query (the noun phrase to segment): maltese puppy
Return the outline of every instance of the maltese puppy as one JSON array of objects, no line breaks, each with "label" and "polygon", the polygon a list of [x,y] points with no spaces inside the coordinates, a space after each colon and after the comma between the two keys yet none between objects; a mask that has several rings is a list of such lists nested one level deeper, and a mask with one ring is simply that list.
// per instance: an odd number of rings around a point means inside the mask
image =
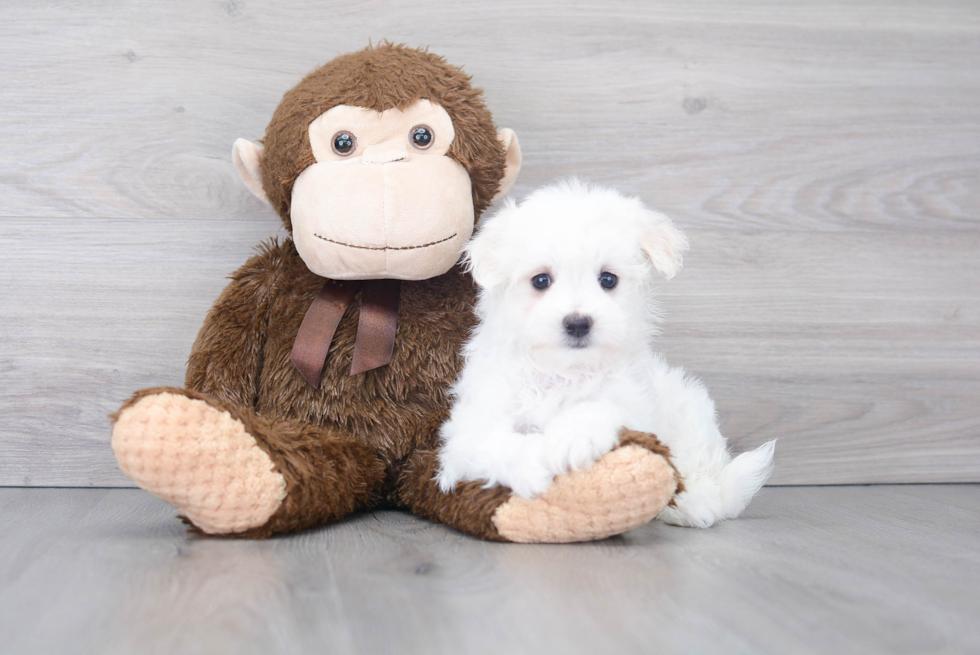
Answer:
[{"label": "maltese puppy", "polygon": [[452,390],[454,402],[450,417],[441,429],[439,485],[447,493],[460,481],[477,480],[508,486],[519,496],[532,497],[545,492],[556,475],[587,467],[616,446],[622,427],[655,434],[667,446],[686,489],[657,517],[671,524],[703,527],[739,515],[767,479],[771,470],[774,441],[732,459],[717,423],[714,405],[702,383],[679,368],[670,366],[651,348],[658,320],[653,295],[656,273],[670,279],[679,271],[688,240],[665,215],[645,208],[639,200],[573,180],[537,191],[518,205],[511,201],[485,223],[466,248],[467,263],[481,291],[476,309],[480,322],[464,349],[465,365]]}]

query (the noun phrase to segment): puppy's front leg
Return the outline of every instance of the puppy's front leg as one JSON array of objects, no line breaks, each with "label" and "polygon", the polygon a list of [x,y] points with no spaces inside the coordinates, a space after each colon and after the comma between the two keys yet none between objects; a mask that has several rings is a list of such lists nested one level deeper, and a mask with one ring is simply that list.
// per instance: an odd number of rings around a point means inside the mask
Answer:
[{"label": "puppy's front leg", "polygon": [[624,423],[625,415],[622,409],[611,403],[603,401],[587,401],[574,404],[562,409],[549,423],[544,430],[544,455],[549,466],[555,473],[563,473],[572,470],[580,470],[590,465],[615,447],[618,442],[618,434]]},{"label": "puppy's front leg", "polygon": [[440,464],[437,481],[443,493],[448,493],[460,481],[484,481],[488,486],[499,485],[510,487],[517,495],[529,498],[544,492],[550,484],[554,474],[546,465],[543,455],[542,434],[525,434],[517,432],[508,424],[482,415],[460,410],[442,427],[443,445],[439,454]]}]

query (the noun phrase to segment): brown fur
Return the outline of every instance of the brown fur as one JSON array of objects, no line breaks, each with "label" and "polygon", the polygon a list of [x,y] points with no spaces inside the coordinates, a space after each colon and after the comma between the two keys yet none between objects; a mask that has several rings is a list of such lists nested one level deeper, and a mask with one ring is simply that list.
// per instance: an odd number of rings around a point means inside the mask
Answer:
[{"label": "brown fur", "polygon": [[263,187],[271,204],[279,213],[287,228],[291,230],[290,207],[293,184],[300,173],[315,162],[309,139],[309,125],[313,120],[332,107],[343,104],[381,111],[406,108],[423,98],[443,107],[452,119],[456,135],[448,155],[463,165],[470,177],[475,208],[477,217],[487,208],[498,189],[505,167],[503,147],[496,137],[496,130],[490,113],[482,100],[482,90],[470,87],[470,77],[438,56],[421,49],[383,43],[361,51],[340,56],[313,71],[284,96],[269,125],[264,140],[265,152],[262,159]]}]

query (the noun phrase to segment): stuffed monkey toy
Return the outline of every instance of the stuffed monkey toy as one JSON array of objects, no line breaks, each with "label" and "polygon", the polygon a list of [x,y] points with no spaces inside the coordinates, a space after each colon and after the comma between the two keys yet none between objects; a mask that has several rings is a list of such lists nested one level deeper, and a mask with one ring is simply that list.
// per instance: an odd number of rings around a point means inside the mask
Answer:
[{"label": "stuffed monkey toy", "polygon": [[522,162],[517,137],[507,128],[498,132],[478,90],[471,87],[469,77],[427,51],[386,44],[341,56],[312,72],[282,98],[261,146],[241,139],[234,144],[233,161],[248,190],[277,210],[291,238],[266,242],[234,275],[208,315],[190,354],[184,387],[140,390],[113,417],[112,447],[122,470],[139,486],[175,506],[195,532],[257,538],[323,525],[359,510],[394,506],[485,539],[525,542],[572,542],[617,535],[654,518],[673,497],[679,482],[666,448],[652,435],[623,430],[619,446],[587,469],[557,477],[546,493],[531,500],[513,496],[509,489],[469,481],[444,494],[433,480],[438,469],[438,429],[449,413],[448,389],[462,366],[460,350],[474,323],[475,283],[457,262],[480,214],[512,185]]}]

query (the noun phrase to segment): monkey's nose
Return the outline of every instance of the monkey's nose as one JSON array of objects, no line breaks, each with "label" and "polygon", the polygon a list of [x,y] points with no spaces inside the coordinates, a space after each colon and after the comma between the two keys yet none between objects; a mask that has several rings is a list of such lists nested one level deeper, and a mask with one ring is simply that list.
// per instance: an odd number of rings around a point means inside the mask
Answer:
[{"label": "monkey's nose", "polygon": [[381,164],[407,160],[409,155],[406,147],[400,144],[382,143],[375,145],[369,146],[364,149],[362,156],[362,162],[366,164]]},{"label": "monkey's nose", "polygon": [[568,335],[578,339],[583,337],[588,334],[592,324],[592,320],[590,316],[586,316],[579,314],[572,314],[567,316],[563,320],[563,325],[565,330]]}]

